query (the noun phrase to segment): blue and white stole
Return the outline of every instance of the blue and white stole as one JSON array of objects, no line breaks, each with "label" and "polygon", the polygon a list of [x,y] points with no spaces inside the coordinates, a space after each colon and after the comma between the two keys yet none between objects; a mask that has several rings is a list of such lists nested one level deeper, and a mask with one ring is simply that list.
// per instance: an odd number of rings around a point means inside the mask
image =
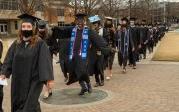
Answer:
[{"label": "blue and white stole", "polygon": [[123,56],[123,57],[128,55],[129,45],[129,29],[125,29],[124,42],[124,48],[123,46],[124,50],[122,50],[122,31],[118,31],[118,37],[119,35],[118,42],[118,48],[122,54]]},{"label": "blue and white stole", "polygon": [[[89,40],[88,35],[89,29],[86,27],[84,27],[82,34],[82,39],[81,43],[80,52],[79,54],[82,58],[82,60],[86,60],[87,56],[88,48],[89,44]],[[74,54],[73,53],[75,52],[73,52],[76,39],[76,37],[77,29],[79,28],[75,27],[74,27],[72,31],[70,42],[70,47],[69,60],[72,60]]]}]

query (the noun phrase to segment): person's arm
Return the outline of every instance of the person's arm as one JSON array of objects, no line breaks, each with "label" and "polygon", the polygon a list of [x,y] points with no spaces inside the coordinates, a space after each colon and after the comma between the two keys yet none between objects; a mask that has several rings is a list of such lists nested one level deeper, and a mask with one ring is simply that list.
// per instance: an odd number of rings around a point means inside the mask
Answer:
[{"label": "person's arm", "polygon": [[9,48],[3,63],[1,71],[1,75],[5,76],[2,78],[9,78],[12,73],[12,66],[14,55],[14,54],[16,50],[17,41],[14,41],[10,48]]},{"label": "person's arm", "polygon": [[107,54],[111,53],[112,49],[109,47],[107,45],[106,41],[94,31],[90,30],[89,33],[89,37],[92,45],[98,49],[101,50],[104,55],[109,55]]},{"label": "person's arm", "polygon": [[47,45],[44,41],[40,41],[39,44],[40,45],[39,48],[39,58],[38,62],[39,80],[43,82],[50,81],[50,80],[54,80],[53,68],[51,56]]},{"label": "person's arm", "polygon": [[52,37],[56,39],[60,39],[69,38],[71,37],[72,29],[75,27],[73,26],[66,26],[64,27],[54,27],[52,30]]},{"label": "person's arm", "polygon": [[132,49],[133,52],[135,49],[134,45],[134,41],[131,33],[131,29],[127,30],[129,31],[128,36],[129,34],[129,44],[131,45]]}]

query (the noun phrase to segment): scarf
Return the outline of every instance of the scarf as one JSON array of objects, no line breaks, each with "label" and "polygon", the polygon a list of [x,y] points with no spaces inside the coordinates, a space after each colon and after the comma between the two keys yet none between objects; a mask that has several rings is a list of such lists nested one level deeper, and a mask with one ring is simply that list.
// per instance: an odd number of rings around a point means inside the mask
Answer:
[{"label": "scarf", "polygon": [[[81,44],[80,51],[79,55],[81,56],[82,60],[86,60],[87,56],[87,53],[89,44],[88,33],[89,31],[87,27],[86,26],[83,30],[82,35],[82,39]],[[77,27],[76,27],[74,28],[73,28],[70,41],[70,47],[69,60],[72,60],[73,56],[73,53],[75,52],[73,52],[76,39],[77,29]]]},{"label": "scarf", "polygon": [[118,48],[122,54],[123,56],[124,57],[128,55],[129,41],[129,29],[125,29],[127,30],[122,30],[125,32],[124,37],[124,43],[123,41],[124,45],[124,48],[123,46],[124,50],[122,50],[122,38],[121,40],[122,36],[121,38],[122,34],[121,32],[123,31],[118,31],[118,37],[119,35],[118,44]]}]

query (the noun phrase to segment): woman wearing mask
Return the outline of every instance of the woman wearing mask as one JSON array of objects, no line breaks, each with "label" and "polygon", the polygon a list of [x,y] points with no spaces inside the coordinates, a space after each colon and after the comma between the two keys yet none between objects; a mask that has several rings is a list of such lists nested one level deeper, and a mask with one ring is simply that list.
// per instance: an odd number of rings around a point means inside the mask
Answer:
[{"label": "woman wearing mask", "polygon": [[2,79],[9,78],[12,73],[11,90],[11,112],[39,112],[41,111],[40,106],[38,99],[42,90],[43,86],[43,84],[53,80],[53,75],[52,64],[50,54],[47,46],[45,42],[37,36],[35,36],[35,22],[37,18],[27,14],[23,14],[17,17],[22,18],[22,22],[18,39],[14,41],[10,48],[9,49],[5,59],[3,65],[0,78]]},{"label": "woman wearing mask", "polygon": [[[108,47],[110,47],[115,50],[116,48],[115,32],[115,28],[113,26],[113,18],[109,17],[104,18],[106,19],[104,24],[103,33],[103,37],[107,43]],[[115,56],[115,52],[110,53],[108,56],[103,57],[106,58],[103,60],[105,60],[104,64],[105,62],[105,68],[106,68],[108,73],[107,74],[106,79],[109,80],[111,79],[112,75],[112,69],[113,63]]]}]

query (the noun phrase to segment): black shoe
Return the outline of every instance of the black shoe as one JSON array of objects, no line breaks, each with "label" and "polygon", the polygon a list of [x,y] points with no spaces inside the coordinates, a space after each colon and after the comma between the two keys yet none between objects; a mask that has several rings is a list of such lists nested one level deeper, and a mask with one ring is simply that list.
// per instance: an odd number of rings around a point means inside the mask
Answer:
[{"label": "black shoe", "polygon": [[81,96],[85,95],[86,91],[87,92],[89,91],[86,89],[81,89],[80,93],[78,94]]},{"label": "black shoe", "polygon": [[88,92],[87,85],[86,86],[85,82],[80,82],[82,83],[79,83],[81,87],[81,90],[79,94],[80,96],[85,95],[86,92]]},{"label": "black shoe", "polygon": [[133,66],[133,69],[136,69],[136,66]]},{"label": "black shoe", "polygon": [[90,83],[87,84],[88,89],[88,93],[92,93],[92,87]]},{"label": "black shoe", "polygon": [[104,82],[103,80],[100,84],[100,86],[104,86]]},{"label": "black shoe", "polygon": [[97,83],[93,86],[96,87],[101,86],[99,85],[101,84]]}]

